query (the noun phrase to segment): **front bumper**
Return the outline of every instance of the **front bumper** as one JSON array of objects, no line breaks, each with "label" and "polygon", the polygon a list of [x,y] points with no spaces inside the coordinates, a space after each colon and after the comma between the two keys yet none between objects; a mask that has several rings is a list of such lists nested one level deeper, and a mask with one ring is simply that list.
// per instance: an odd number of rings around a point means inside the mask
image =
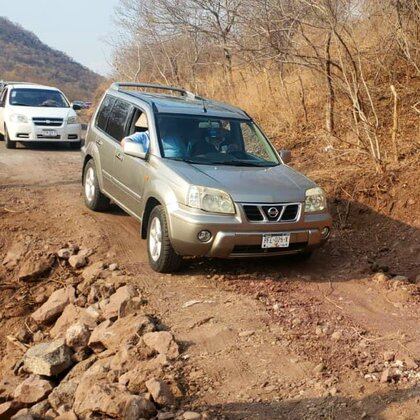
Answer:
[{"label": "front bumper", "polygon": [[[7,123],[7,129],[11,141],[32,142],[81,142],[81,124],[68,124],[64,123],[63,125],[58,127],[54,126],[37,126],[32,123]],[[54,131],[54,136],[49,132],[52,130]]]},{"label": "front bumper", "polygon": [[[261,256],[271,256],[287,254],[293,254],[314,249],[321,246],[326,242],[327,238],[323,238],[321,232],[324,227],[332,229],[332,218],[328,212],[316,213],[302,213],[296,222],[275,222],[257,223],[248,221],[241,207],[237,205],[237,214],[232,216],[224,215],[205,214],[193,211],[186,207],[179,206],[175,209],[168,208],[170,236],[172,245],[177,253],[184,256],[201,256],[223,258],[231,258]],[[288,248],[281,248],[261,249],[263,234],[274,234],[277,233],[290,233],[290,243]],[[197,235],[202,230],[207,230],[211,232],[212,238],[209,242],[203,243],[198,240]]]}]

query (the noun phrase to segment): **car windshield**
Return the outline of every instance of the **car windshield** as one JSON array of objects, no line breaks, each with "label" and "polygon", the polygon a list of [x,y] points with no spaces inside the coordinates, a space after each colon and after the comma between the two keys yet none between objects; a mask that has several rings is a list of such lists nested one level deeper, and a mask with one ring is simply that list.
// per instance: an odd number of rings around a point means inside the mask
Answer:
[{"label": "car windshield", "polygon": [[269,167],[279,165],[280,162],[272,146],[254,123],[249,120],[227,119],[223,118],[205,117],[189,115],[157,114],[157,123],[161,147],[165,158],[183,161],[195,164],[216,165]]},{"label": "car windshield", "polygon": [[16,106],[39,107],[66,108],[70,107],[68,102],[62,93],[56,90],[44,89],[39,89],[21,88],[19,89],[12,89],[10,96],[10,105]]}]

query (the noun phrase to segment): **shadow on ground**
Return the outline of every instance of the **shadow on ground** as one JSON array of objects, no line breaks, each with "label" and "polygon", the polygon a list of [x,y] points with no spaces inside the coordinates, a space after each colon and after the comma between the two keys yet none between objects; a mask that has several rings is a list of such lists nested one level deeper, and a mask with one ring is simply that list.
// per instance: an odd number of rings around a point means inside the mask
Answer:
[{"label": "shadow on ground", "polygon": [[71,145],[64,142],[56,142],[52,143],[42,142],[32,142],[28,143],[18,143],[16,147],[20,150],[37,150],[45,152],[50,152],[48,151],[55,152],[59,151],[66,152],[76,152],[80,150],[77,148],[72,148]]},{"label": "shadow on ground", "polygon": [[[417,418],[419,407],[420,387],[408,388],[410,389],[394,390],[372,394],[360,399],[342,397],[306,398],[285,401],[261,403],[229,403],[219,406],[206,407],[205,409],[213,413],[220,413],[229,419],[237,420],[242,419],[264,419],[268,420],[277,419],[297,420],[304,419],[318,419],[322,418],[331,419],[382,419],[401,418],[412,419]],[[399,412],[394,412],[393,404],[399,404]]]},{"label": "shadow on ground", "polygon": [[334,226],[332,234],[328,242],[323,248],[316,250],[311,258],[306,261],[291,256],[273,257],[262,257],[248,259],[212,260],[199,260],[192,262],[183,274],[199,275],[204,271],[214,271],[214,274],[263,274],[280,278],[294,276],[311,276],[312,281],[326,281],[339,271],[343,272],[340,277],[333,277],[333,281],[345,281],[350,279],[361,278],[374,272],[381,271],[387,272],[391,275],[403,275],[408,276],[410,280],[414,281],[419,270],[420,240],[420,229],[379,213],[364,205],[353,201],[341,200],[331,205],[334,221]]}]

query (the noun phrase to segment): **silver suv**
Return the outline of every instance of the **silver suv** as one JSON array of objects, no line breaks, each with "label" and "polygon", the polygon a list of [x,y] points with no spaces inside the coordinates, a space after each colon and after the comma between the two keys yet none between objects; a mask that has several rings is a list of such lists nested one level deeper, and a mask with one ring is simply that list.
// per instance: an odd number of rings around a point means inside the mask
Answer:
[{"label": "silver suv", "polygon": [[[114,83],[106,93],[89,126],[85,144],[83,148],[83,180],[85,203],[91,210],[100,211],[107,209],[111,201],[141,222],[141,237],[146,239],[150,266],[157,272],[172,272],[180,268],[184,256],[199,256],[225,258],[242,257],[277,256],[287,254],[299,254],[306,257],[329,238],[332,222],[323,190],[310,180],[285,164],[290,160],[290,151],[277,152],[255,122],[243,111],[229,105],[199,97],[183,89],[158,85],[126,83]],[[164,93],[149,93],[148,87]]]}]

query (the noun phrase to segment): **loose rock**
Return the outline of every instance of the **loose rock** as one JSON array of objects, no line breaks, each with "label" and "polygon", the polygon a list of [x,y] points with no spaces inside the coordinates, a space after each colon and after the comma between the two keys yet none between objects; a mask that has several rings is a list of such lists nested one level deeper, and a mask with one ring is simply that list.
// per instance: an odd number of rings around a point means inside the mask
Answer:
[{"label": "loose rock", "polygon": [[53,388],[50,382],[46,380],[42,379],[36,375],[32,375],[22,382],[16,389],[14,393],[14,399],[20,403],[27,404],[34,404],[42,400],[51,392]]},{"label": "loose rock", "polygon": [[109,302],[106,306],[103,311],[103,317],[108,318],[117,317],[126,315],[126,305],[130,302],[132,298],[137,296],[138,294],[135,288],[129,284],[125,286],[121,287],[112,295],[111,294]]},{"label": "loose rock", "polygon": [[197,420],[201,419],[201,414],[196,412],[188,411],[183,414],[183,419],[188,420]]},{"label": "loose rock", "polygon": [[116,349],[125,343],[133,339],[136,343],[138,341],[139,337],[146,332],[153,331],[155,328],[153,323],[149,317],[142,315],[137,315],[133,314],[119,319],[113,323],[109,320],[104,321],[93,331],[89,341],[89,345],[95,352],[99,352],[105,349]]},{"label": "loose rock", "polygon": [[124,420],[136,420],[144,418],[147,419],[152,418],[156,413],[156,409],[154,405],[151,401],[146,398],[142,396],[133,396],[127,401],[125,408],[124,416]]},{"label": "loose rock", "polygon": [[36,323],[41,324],[46,324],[56,319],[63,311],[66,306],[70,303],[74,302],[75,298],[75,290],[72,286],[68,286],[70,287],[60,289],[53,292],[47,301],[30,316]]},{"label": "loose rock", "polygon": [[322,373],[325,369],[325,365],[322,363],[321,363],[316,366],[315,365],[314,372],[317,373]]},{"label": "loose rock", "polygon": [[21,404],[16,401],[9,401],[4,403],[0,404],[0,419],[10,419],[22,406]]},{"label": "loose rock", "polygon": [[115,271],[119,269],[119,267],[117,263],[113,263],[109,265],[108,269],[111,271]]},{"label": "loose rock", "polygon": [[382,373],[380,378],[380,382],[383,383],[389,382],[391,378],[391,374],[390,369],[385,369]]},{"label": "loose rock", "polygon": [[74,255],[73,255],[68,259],[70,266],[76,269],[82,268],[86,266],[88,262],[87,263],[87,258],[83,255],[79,253],[80,254]]},{"label": "loose rock", "polygon": [[172,405],[174,402],[174,397],[169,386],[164,381],[153,378],[146,382],[147,391],[148,390],[152,396],[154,401],[159,404],[165,406]]},{"label": "loose rock", "polygon": [[86,325],[90,328],[95,328],[97,324],[96,319],[89,313],[87,309],[81,308],[76,306],[72,304],[68,304],[61,315],[57,320],[54,326],[50,331],[50,336],[53,338],[64,337],[66,332],[69,327],[76,323],[82,323]]},{"label": "loose rock", "polygon": [[153,332],[147,333],[143,336],[143,340],[146,345],[161,354],[163,354],[170,359],[176,359],[179,355],[179,349],[178,345],[175,341],[172,333],[165,331],[159,332]]},{"label": "loose rock", "polygon": [[34,346],[29,349],[24,356],[23,361],[26,370],[34,374],[46,376],[55,376],[67,369],[72,364],[71,357],[71,351],[65,344],[64,340],[60,339],[49,343],[42,343]]},{"label": "loose rock", "polygon": [[36,260],[29,259],[25,261],[21,267],[17,278],[21,281],[35,281],[40,277],[48,272],[52,268],[53,259],[48,257],[42,257]]},{"label": "loose rock", "polygon": [[66,381],[59,384],[50,394],[48,397],[48,401],[53,408],[57,411],[60,407],[64,407],[65,411],[69,411],[73,405],[74,401],[74,397],[78,384],[74,381]]},{"label": "loose rock", "polygon": [[82,323],[77,323],[68,328],[66,334],[66,342],[67,346],[72,347],[76,352],[86,347],[89,341],[91,333],[87,325]]},{"label": "loose rock", "polygon": [[57,255],[60,259],[67,260],[74,254],[73,250],[72,250],[69,248],[61,248],[57,253]]},{"label": "loose rock", "polygon": [[395,357],[395,353],[392,351],[386,351],[383,353],[383,357],[384,361],[393,361]]}]

